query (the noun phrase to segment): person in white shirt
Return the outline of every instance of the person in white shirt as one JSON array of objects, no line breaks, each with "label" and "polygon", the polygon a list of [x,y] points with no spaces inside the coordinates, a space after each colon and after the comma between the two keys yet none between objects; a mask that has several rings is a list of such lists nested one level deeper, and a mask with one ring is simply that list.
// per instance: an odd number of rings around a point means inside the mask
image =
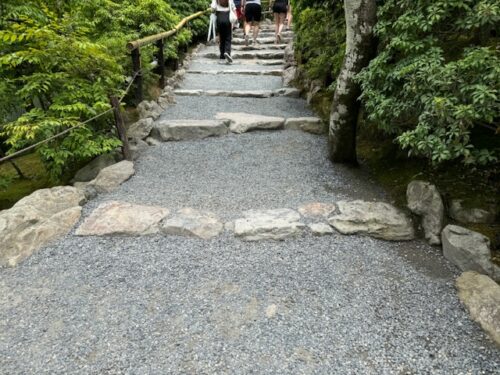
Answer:
[{"label": "person in white shirt", "polygon": [[235,9],[234,0],[212,0],[211,7],[213,12],[215,12],[217,19],[216,29],[217,29],[219,35],[219,39],[220,59],[222,60],[226,59],[227,63],[232,63],[233,61],[231,54],[232,27],[229,14],[231,9]]},{"label": "person in white shirt", "polygon": [[262,13],[261,0],[242,0],[242,9],[244,9],[245,18],[246,22],[244,27],[245,39],[246,44],[248,45],[248,40],[251,26],[253,28],[253,42],[255,46],[257,43],[257,39],[259,31],[259,25],[262,18]]}]

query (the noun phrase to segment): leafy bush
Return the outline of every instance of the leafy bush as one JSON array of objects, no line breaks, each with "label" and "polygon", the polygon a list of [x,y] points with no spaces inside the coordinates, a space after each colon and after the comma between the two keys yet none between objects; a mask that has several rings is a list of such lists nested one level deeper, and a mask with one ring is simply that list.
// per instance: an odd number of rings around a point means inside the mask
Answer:
[{"label": "leafy bush", "polygon": [[363,91],[362,97],[369,119],[384,131],[395,136],[401,147],[414,154],[426,157],[436,164],[452,160],[460,160],[467,164],[486,164],[498,161],[499,149],[478,147],[473,140],[478,127],[490,127],[492,138],[498,124],[500,109],[500,57],[493,31],[498,29],[500,18],[500,4],[493,0],[386,0],[379,10],[379,19],[376,32],[381,41],[379,54],[359,77]]},{"label": "leafy bush", "polygon": [[[0,140],[13,152],[44,139],[110,109],[109,96],[121,94],[127,77],[131,72],[131,59],[125,47],[128,41],[171,29],[186,15],[208,8],[205,0],[186,0],[182,1],[164,0],[68,0],[63,2],[56,0],[3,0],[0,9],[0,74],[2,78],[0,86]],[[38,148],[38,152],[47,165],[52,176],[55,180],[68,169],[82,161],[116,148],[120,143],[114,134],[112,113],[83,126],[73,130],[66,135]],[[186,27],[166,43],[165,58],[176,58],[179,47],[188,45],[193,37],[193,32]],[[156,52],[152,45],[141,49],[143,72],[145,82],[151,82],[156,78],[151,63]],[[194,34],[203,32],[206,20],[198,20],[191,24]]]},{"label": "leafy bush", "polygon": [[294,15],[294,25],[296,37],[295,47],[298,61],[302,64],[309,79],[322,81],[326,87],[335,81],[341,67],[345,49],[345,24],[343,8],[341,1],[331,0],[313,1],[315,0],[294,0],[292,4]]}]

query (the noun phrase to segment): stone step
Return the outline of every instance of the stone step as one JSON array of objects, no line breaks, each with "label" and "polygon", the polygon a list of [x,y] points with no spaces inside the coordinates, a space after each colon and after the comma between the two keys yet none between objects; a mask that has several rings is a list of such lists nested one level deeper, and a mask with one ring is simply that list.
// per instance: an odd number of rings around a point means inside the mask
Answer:
[{"label": "stone step", "polygon": [[274,70],[276,69],[270,70],[219,70],[211,69],[209,70],[191,70],[187,71],[187,74],[195,74],[218,75],[223,75],[227,74],[232,75],[245,75],[266,76],[282,76],[284,71],[280,69]]},{"label": "stone step", "polygon": [[[267,50],[268,51],[245,51],[235,52],[231,55],[233,59],[252,59],[271,60],[280,59],[284,58],[284,51],[280,50],[275,51],[271,51]],[[219,51],[214,51],[212,52],[206,52],[196,55],[203,58],[214,59],[219,59]]]},{"label": "stone step", "polygon": [[215,65],[220,66],[221,70],[228,68],[231,70],[241,66],[251,67],[254,66],[270,66],[275,67],[280,65],[284,65],[284,60],[264,60],[248,59],[236,60],[232,64],[228,64],[224,61],[219,61],[219,59],[206,58],[198,57],[193,59],[190,66],[195,65],[203,65],[203,67],[206,65]]},{"label": "stone step", "polygon": [[193,89],[195,90],[180,89],[174,90],[174,94],[180,96],[212,96],[235,97],[258,98],[267,98],[281,96],[298,98],[300,95],[300,90],[293,88],[283,88],[276,90],[211,90]]},{"label": "stone step", "polygon": [[162,120],[155,123],[151,133],[151,138],[161,141],[172,141],[189,140],[202,139],[213,136],[220,136],[228,133],[228,128],[225,121],[217,120],[195,120],[188,119],[184,120]]},{"label": "stone step", "polygon": [[[257,41],[258,41],[258,44],[274,44],[276,40],[273,35],[273,37],[259,37]],[[244,39],[239,37],[235,37],[234,39],[233,37],[232,44],[235,45],[244,45],[246,44]],[[292,41],[294,39],[286,37],[282,38],[282,43],[288,43]],[[251,46],[252,42],[251,39],[250,39],[249,43]]]},{"label": "stone step", "polygon": [[[272,29],[261,29],[259,32],[258,37],[275,37],[275,32],[274,28]],[[293,38],[294,34],[293,32],[289,31],[283,31],[281,34],[282,38]],[[233,33],[233,37],[239,37],[243,38],[244,36],[244,32],[243,34],[242,30],[238,30]],[[250,32],[249,36],[252,37],[252,32]]]},{"label": "stone step", "polygon": [[248,45],[250,46],[242,45],[237,45],[233,46],[233,50],[236,51],[250,51],[259,50],[263,51],[268,50],[281,50],[285,49],[287,45],[285,44],[263,44],[259,45]]},{"label": "stone step", "polygon": [[229,122],[230,130],[231,132],[239,134],[254,130],[282,129],[285,124],[285,118],[268,116],[246,113],[221,113],[216,113],[216,119]]}]

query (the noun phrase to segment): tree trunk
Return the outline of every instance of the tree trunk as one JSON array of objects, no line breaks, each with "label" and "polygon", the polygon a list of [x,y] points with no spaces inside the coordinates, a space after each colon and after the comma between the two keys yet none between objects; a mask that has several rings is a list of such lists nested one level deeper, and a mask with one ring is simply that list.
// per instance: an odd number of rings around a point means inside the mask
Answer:
[{"label": "tree trunk", "polygon": [[369,63],[375,49],[373,34],[373,28],[376,22],[376,0],[344,0],[344,4],[346,23],[346,52],[341,71],[338,78],[331,110],[329,132],[329,145],[330,159],[334,162],[342,163],[357,164],[356,145],[356,129],[360,105],[359,98],[361,91],[360,86],[354,80],[355,76]]}]

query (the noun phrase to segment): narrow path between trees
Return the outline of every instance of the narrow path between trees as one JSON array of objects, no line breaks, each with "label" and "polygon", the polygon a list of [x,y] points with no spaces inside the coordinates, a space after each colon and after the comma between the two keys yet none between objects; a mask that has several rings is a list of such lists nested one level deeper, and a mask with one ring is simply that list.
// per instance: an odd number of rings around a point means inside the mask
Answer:
[{"label": "narrow path between trees", "polygon": [[[436,250],[420,241],[392,242],[361,236],[346,236],[335,232],[322,236],[313,235],[314,227],[304,228],[307,224],[327,222],[316,213],[341,200],[389,201],[364,172],[333,165],[327,159],[326,137],[292,129],[237,133],[224,131],[220,137],[159,143],[145,150],[135,164],[135,175],[112,193],[99,195],[85,206],[77,233],[102,204],[112,201],[161,207],[173,214],[185,208],[211,212],[213,216],[203,218],[210,234],[219,222],[227,225],[208,239],[158,234],[139,236],[80,236],[74,231],[56,243],[39,251],[16,268],[2,269],[0,280],[0,368],[4,374],[90,374],[494,374],[499,365],[498,351],[462,308],[454,288],[455,271]],[[283,48],[264,43],[257,49],[236,46],[234,65],[218,65],[215,46],[199,48],[176,95],[176,103],[169,106],[155,123],[171,124],[160,136],[172,131],[172,123],[185,128],[186,120],[211,120],[201,131],[198,123],[193,132],[220,130],[217,119],[233,118],[232,130],[241,130],[254,115],[294,118],[314,116],[304,101],[282,87]],[[295,234],[281,241],[244,241],[236,236],[238,221],[247,210],[290,209],[277,219],[281,228],[271,230],[273,236]],[[179,215],[176,229],[188,222],[193,217]],[[243,119],[222,113],[246,112],[248,116]],[[272,36],[268,28],[262,37]],[[294,216],[300,207],[301,219]],[[276,220],[267,218],[267,223],[276,224]]]}]

